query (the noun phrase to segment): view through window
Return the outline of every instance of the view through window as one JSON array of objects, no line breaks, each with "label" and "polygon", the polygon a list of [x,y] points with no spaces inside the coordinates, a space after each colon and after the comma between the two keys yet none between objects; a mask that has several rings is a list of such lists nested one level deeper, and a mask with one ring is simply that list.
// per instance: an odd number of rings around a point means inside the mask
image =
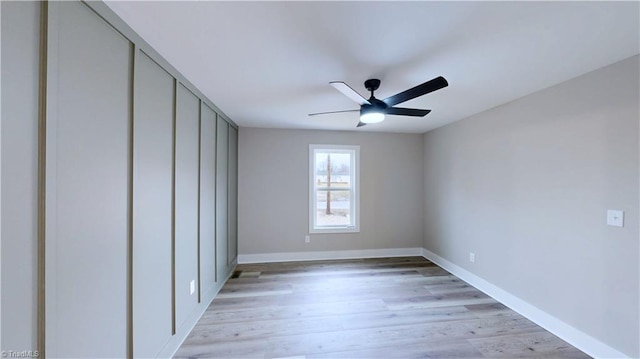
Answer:
[{"label": "view through window", "polygon": [[310,145],[310,233],[333,232],[359,232],[358,209],[358,179],[359,146],[315,145]]}]

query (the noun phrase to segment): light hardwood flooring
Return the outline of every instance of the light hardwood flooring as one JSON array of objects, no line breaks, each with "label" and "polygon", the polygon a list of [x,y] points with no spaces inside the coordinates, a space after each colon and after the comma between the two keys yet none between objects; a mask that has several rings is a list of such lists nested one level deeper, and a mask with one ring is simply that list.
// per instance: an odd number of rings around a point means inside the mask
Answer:
[{"label": "light hardwood flooring", "polygon": [[238,265],[233,277],[229,279],[178,351],[175,357],[258,358],[502,358],[526,357],[549,358],[590,358],[587,355],[429,261],[420,257],[368,259]]}]

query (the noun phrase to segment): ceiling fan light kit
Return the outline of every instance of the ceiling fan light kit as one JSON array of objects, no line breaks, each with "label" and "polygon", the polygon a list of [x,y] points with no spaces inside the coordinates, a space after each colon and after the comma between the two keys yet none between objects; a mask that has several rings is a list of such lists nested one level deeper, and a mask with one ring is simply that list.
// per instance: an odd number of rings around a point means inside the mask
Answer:
[{"label": "ceiling fan light kit", "polygon": [[362,108],[360,111],[360,120],[362,123],[369,124],[377,123],[382,122],[385,118],[385,114],[372,108],[368,109]]},{"label": "ceiling fan light kit", "polygon": [[[360,105],[360,120],[356,127],[361,127],[365,125],[382,122],[387,114],[392,115],[419,117],[423,117],[428,114],[432,110],[393,107],[396,105],[448,86],[447,80],[444,77],[440,76],[431,80],[382,100],[375,98],[374,91],[377,90],[381,82],[379,79],[367,79],[364,84],[366,89],[371,92],[371,97],[367,100],[345,83],[338,81],[329,83],[336,89]],[[309,114],[309,116],[342,112],[349,112],[358,110],[347,110],[345,111],[337,111]]]}]

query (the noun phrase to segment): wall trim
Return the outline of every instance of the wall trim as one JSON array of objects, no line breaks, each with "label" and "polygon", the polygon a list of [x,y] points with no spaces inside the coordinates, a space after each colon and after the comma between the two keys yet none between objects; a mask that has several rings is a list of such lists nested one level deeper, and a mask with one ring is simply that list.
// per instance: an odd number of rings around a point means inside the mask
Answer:
[{"label": "wall trim", "polygon": [[43,1],[40,6],[40,30],[39,61],[38,126],[37,193],[37,252],[36,256],[37,260],[37,292],[36,296],[37,310],[36,341],[36,348],[39,352],[40,356],[45,357],[46,336],[46,284],[45,280],[46,268],[45,260],[46,236],[45,220],[46,208],[46,161],[47,155],[46,151],[47,107],[47,66],[49,26],[48,23],[49,19],[48,2]]},{"label": "wall trim", "polygon": [[254,254],[238,254],[238,264],[240,264],[300,261],[326,260],[371,258],[390,257],[423,256],[423,248],[416,247],[414,248],[397,248],[375,249],[353,250],[325,251],[293,252],[270,253]]},{"label": "wall trim", "polygon": [[422,256],[431,261],[478,289],[557,336],[589,355],[596,358],[627,358],[629,357],[602,342],[536,307],[514,295],[476,275],[426,249],[422,248]]}]

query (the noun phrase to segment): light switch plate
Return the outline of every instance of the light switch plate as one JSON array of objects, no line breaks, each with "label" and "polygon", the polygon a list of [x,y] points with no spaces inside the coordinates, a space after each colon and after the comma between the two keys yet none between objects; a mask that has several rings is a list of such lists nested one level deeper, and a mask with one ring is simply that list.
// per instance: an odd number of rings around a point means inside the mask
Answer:
[{"label": "light switch plate", "polygon": [[611,226],[622,227],[624,226],[624,211],[620,210],[608,210],[607,213],[607,225]]},{"label": "light switch plate", "polygon": [[192,280],[190,283],[190,294],[193,295],[195,291],[195,280]]}]

